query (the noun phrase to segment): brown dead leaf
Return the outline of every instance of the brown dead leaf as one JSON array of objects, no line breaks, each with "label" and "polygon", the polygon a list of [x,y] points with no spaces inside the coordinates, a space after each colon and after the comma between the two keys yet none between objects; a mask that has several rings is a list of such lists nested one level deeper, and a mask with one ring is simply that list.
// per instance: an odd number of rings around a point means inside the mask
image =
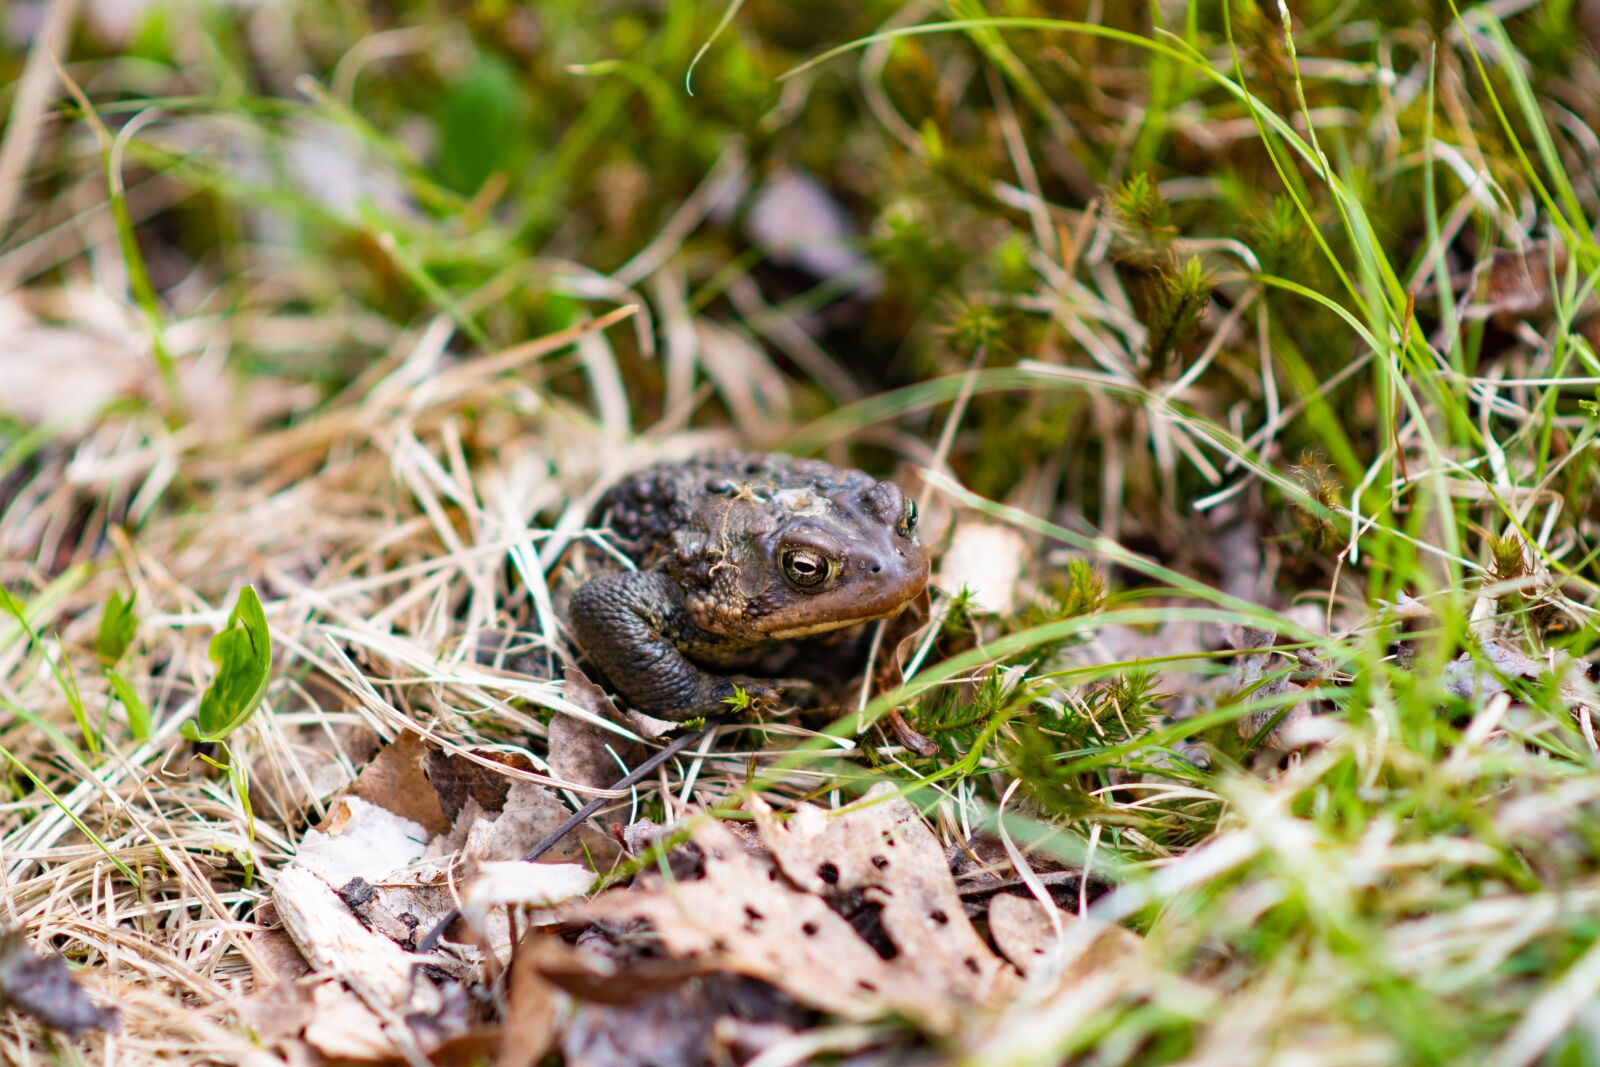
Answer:
[{"label": "brown dead leaf", "polygon": [[[991,900],[988,912],[989,931],[1000,953],[1025,975],[1059,938],[1067,923],[1074,918],[1058,908],[1047,909],[1034,897],[999,893]],[[1050,922],[1052,909],[1056,923]]]},{"label": "brown dead leaf", "polygon": [[[486,812],[500,812],[513,779],[462,755],[441,750],[430,750],[426,762],[427,777],[436,792],[446,818],[454,823],[470,797]],[[521,754],[489,750],[485,750],[475,754],[488,760],[517,770],[530,771],[534,769],[531,761]]]},{"label": "brown dead leaf", "polygon": [[350,792],[368,802],[385,808],[420,825],[430,834],[446,834],[452,825],[424,768],[431,751],[420,735],[407,730],[382,750],[360,773],[350,788]]},{"label": "brown dead leaf", "polygon": [[[550,982],[568,995],[586,1001],[610,1004],[628,1004],[679,986],[689,980],[715,972],[715,961],[708,959],[675,959],[662,956],[631,957],[624,962],[594,948],[574,947],[542,928],[531,930],[517,947],[517,957],[528,966],[533,966]],[[587,940],[606,941],[602,935],[591,938],[580,938],[580,946]]]},{"label": "brown dead leaf", "polygon": [[1566,251],[1558,243],[1552,251],[1550,241],[1533,241],[1519,249],[1497,249],[1474,270],[1470,298],[1463,311],[1463,317],[1469,319],[1495,318],[1505,323],[1535,317],[1549,311],[1552,306],[1551,278],[1552,268],[1558,277],[1565,269]]},{"label": "brown dead leaf", "polygon": [[253,974],[257,988],[293,981],[301,977],[309,971],[309,967],[290,937],[280,929],[257,929],[248,937],[252,949],[247,955],[253,964],[259,965]]},{"label": "brown dead leaf", "polygon": [[0,1003],[31,1016],[46,1026],[75,1038],[90,1030],[120,1030],[120,1012],[113,1006],[100,1006],[93,1003],[73,979],[65,960],[57,954],[41,955],[35,953],[21,930],[12,930],[0,937]]},{"label": "brown dead leaf", "polygon": [[[340,899],[365,927],[411,952],[436,925],[456,910],[464,886],[473,927],[481,936],[480,945],[499,955],[509,948],[510,925],[499,905],[513,903],[486,882],[473,897],[481,875],[516,861],[569,817],[569,809],[550,789],[524,780],[512,779],[498,799],[499,811],[486,813],[477,799],[481,794],[495,800],[492,778],[456,774],[461,764],[435,763],[446,769],[448,786],[464,797],[449,833],[436,835],[423,847],[421,827],[352,794],[339,802],[356,807],[357,816],[329,820],[330,833],[311,831],[299,858],[336,888]],[[583,890],[592,882],[595,868],[606,871],[622,853],[616,839],[584,825],[568,835],[525,874],[524,879],[547,879],[566,872],[568,882]],[[400,837],[409,850],[403,857],[388,855],[382,847],[368,847],[373,826],[412,827]],[[451,955],[433,960],[448,971],[460,962]],[[437,797],[425,778],[422,788]]]},{"label": "brown dead leaf", "polygon": [[801,1003],[851,1020],[868,1020],[899,1013],[938,1033],[950,1030],[968,1001],[957,1001],[929,988],[920,970],[902,954],[886,960],[820,897],[793,887],[770,859],[750,854],[721,822],[706,819],[695,825],[690,839],[704,859],[701,877],[672,879],[655,873],[640,877],[633,888],[613,891],[558,914],[567,924],[647,924],[666,956],[695,963],[706,971],[725,970],[770,982]]},{"label": "brown dead leaf", "polygon": [[[553,791],[535,783],[516,781],[508,790],[498,817],[477,819],[469,828],[462,849],[463,858],[471,861],[516,860],[564,822],[572,812]],[[540,858],[543,863],[594,863],[603,871],[613,864],[621,851],[616,841],[604,833],[585,825],[570,833]]]},{"label": "brown dead leaf", "polygon": [[626,724],[639,735],[650,740],[657,740],[681,728],[683,724],[679,722],[650,716],[636,710],[628,709],[623,713]]},{"label": "brown dead leaf", "polygon": [[801,889],[838,901],[858,894],[864,908],[877,910],[883,931],[905,969],[914,971],[923,988],[933,995],[957,1002],[980,1002],[1010,986],[1011,974],[977,934],[966,916],[942,848],[916,811],[887,782],[873,787],[858,803],[836,813],[810,804],[797,804],[788,823],[780,823],[758,797],[751,802],[761,834],[782,872]]},{"label": "brown dead leaf", "polygon": [[500,1044],[495,1056],[495,1067],[534,1067],[554,1045],[558,1031],[559,991],[541,971],[537,946],[549,938],[536,931],[529,931],[518,945],[507,979],[506,1006]]},{"label": "brown dead leaf", "polygon": [[255,1037],[267,1045],[274,1046],[299,1038],[313,1017],[314,1009],[311,991],[303,984],[292,981],[278,981],[259,989],[234,1003],[233,1009],[238,1018],[254,1032]]},{"label": "brown dead leaf", "polygon": [[490,1062],[502,1045],[502,1030],[498,1027],[474,1027],[450,1038],[428,1052],[428,1061],[436,1067],[481,1067]]},{"label": "brown dead leaf", "polygon": [[[724,970],[767,981],[801,1004],[855,1021],[899,1014],[934,1032],[948,1032],[967,1011],[999,1003],[1014,987],[1016,976],[980,939],[967,918],[940,845],[913,809],[886,786],[873,790],[862,803],[839,813],[801,804],[787,824],[780,824],[763,802],[751,801],[768,857],[755,842],[743,843],[722,823],[704,820],[693,827],[690,848],[668,861],[676,876],[643,872],[632,889],[613,891],[559,913],[564,923],[602,923],[605,930],[644,928],[660,943],[660,951],[643,960],[612,960],[619,978],[627,979],[642,965],[659,965],[661,955],[711,971]],[[636,949],[638,939],[629,934],[624,944]]]},{"label": "brown dead leaf", "polygon": [[357,996],[334,979],[315,985],[310,991],[303,1033],[305,1041],[327,1057],[334,1060],[386,1061],[396,1058],[398,1050],[384,1029],[381,1019]]},{"label": "brown dead leaf", "polygon": [[[629,768],[646,758],[647,752],[643,746],[577,717],[558,713],[549,725],[548,760],[553,777],[597,790],[609,789],[627,774]],[[632,726],[603,691],[577,671],[568,668],[564,676],[563,695],[566,700],[599,718],[631,730]]]},{"label": "brown dead leaf", "polygon": [[[537,902],[537,893],[514,900],[483,878],[528,868],[521,876],[524,883],[535,882],[548,888],[550,878],[564,878],[563,885],[586,890],[594,878],[593,864],[603,871],[613,864],[622,851],[614,838],[587,826],[577,828],[534,864],[522,864],[519,858],[566,819],[570,811],[553,792],[535,783],[514,780],[506,792],[502,809],[495,816],[484,813],[474,798],[469,797],[452,833],[436,837],[427,849],[431,861],[374,882],[356,879],[338,888],[342,899],[364,924],[410,951],[460,903],[486,946],[498,955],[509,949],[511,928],[500,905]],[[445,858],[458,852],[461,869],[453,878]]]},{"label": "brown dead leaf", "polygon": [[581,1004],[565,1031],[561,1046],[567,1067],[699,1067],[709,1064],[746,1063],[768,1048],[794,1036],[793,1014],[785,997],[780,1003],[767,985],[733,975],[715,974],[651,994],[624,1005]]},{"label": "brown dead leaf", "polygon": [[[432,747],[418,734],[407,732],[378,753],[352,784],[349,794],[420,826],[428,837],[426,856],[439,857],[460,850],[468,861],[515,860],[567,818],[571,809],[549,788],[502,774],[470,757]],[[570,836],[547,857],[553,861],[584,861],[589,857],[611,860],[619,851],[611,839],[586,827]],[[522,755],[482,749],[472,754],[515,770],[533,770],[532,764]],[[558,763],[555,753],[580,747],[568,739],[558,742],[552,726],[552,764]],[[362,869],[357,872],[376,887],[395,884],[379,877],[386,872]],[[609,787],[621,774],[613,765],[601,788]],[[338,829],[334,812],[320,829]],[[610,702],[596,689],[600,701]]]},{"label": "brown dead leaf", "polygon": [[[1083,930],[1085,919],[1054,907],[1056,923],[1052,924],[1049,911],[1035,897],[1001,893],[991,901],[988,914],[989,931],[1002,954],[1024,974],[1028,974],[1061,938]],[[1136,934],[1120,926],[1106,926],[1070,963],[1061,977],[1062,983],[1075,983],[1090,974],[1136,957],[1144,944]]]}]

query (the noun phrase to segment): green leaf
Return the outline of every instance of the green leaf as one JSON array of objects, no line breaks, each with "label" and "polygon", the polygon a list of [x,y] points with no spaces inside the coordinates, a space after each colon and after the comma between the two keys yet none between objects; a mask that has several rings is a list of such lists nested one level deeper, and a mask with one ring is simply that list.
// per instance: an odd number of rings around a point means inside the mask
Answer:
[{"label": "green leaf", "polygon": [[0,745],[0,755],[9,761],[15,769],[28,779],[94,846],[101,851],[118,870],[136,887],[142,883],[138,874],[112,852],[108,845],[86,825],[78,815],[42,780],[22,761],[9,750]]},{"label": "green leaf", "polygon": [[134,612],[136,594],[124,598],[120,591],[113,591],[103,611],[95,643],[96,654],[106,666],[111,666],[118,662],[130,646],[137,628],[137,618]]},{"label": "green leaf", "polygon": [[437,166],[445,184],[464,195],[475,194],[495,171],[513,172],[526,141],[527,99],[513,67],[492,55],[481,55],[468,69],[464,77],[445,91],[437,116],[438,141]]},{"label": "green leaf", "polygon": [[246,585],[240,592],[225,629],[212,638],[208,656],[218,668],[217,674],[202,696],[195,721],[184,723],[179,731],[188,739],[203,742],[220,742],[244,723],[257,708],[265,694],[271,668],[271,645],[265,614],[253,586]]},{"label": "green leaf", "polygon": [[100,739],[89,722],[73,672],[58,639],[56,657],[52,658],[38,633],[28,619],[25,605],[7,590],[0,586],[0,611],[11,616],[27,635],[32,645],[43,657],[68,704],[86,742],[91,751],[98,752],[100,748]]},{"label": "green leaf", "polygon": [[108,669],[105,675],[118,701],[122,704],[128,720],[131,733],[135,739],[142,740],[147,739],[152,731],[152,717],[148,707],[143,701],[130,683],[114,670]]}]

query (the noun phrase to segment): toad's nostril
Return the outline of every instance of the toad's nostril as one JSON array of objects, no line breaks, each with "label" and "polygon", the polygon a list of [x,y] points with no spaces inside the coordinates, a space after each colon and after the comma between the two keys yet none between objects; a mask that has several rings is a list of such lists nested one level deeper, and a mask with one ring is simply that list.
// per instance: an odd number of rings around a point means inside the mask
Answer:
[{"label": "toad's nostril", "polygon": [[871,568],[871,573],[879,573],[881,570],[881,565],[877,564],[873,564]]}]

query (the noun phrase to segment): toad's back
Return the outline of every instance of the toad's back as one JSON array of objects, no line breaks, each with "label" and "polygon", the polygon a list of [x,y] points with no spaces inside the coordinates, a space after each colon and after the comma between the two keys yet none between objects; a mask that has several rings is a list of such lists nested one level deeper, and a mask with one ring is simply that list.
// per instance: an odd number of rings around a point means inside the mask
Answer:
[{"label": "toad's back", "polygon": [[629,474],[605,493],[590,515],[590,525],[610,527],[619,548],[637,563],[645,566],[660,549],[682,542],[687,531],[712,531],[724,521],[729,501],[741,496],[756,509],[763,508],[785,491],[812,491],[826,498],[851,491],[864,492],[879,483],[861,471],[839,468],[821,461],[767,453],[714,451],[680,462],[666,462]]}]

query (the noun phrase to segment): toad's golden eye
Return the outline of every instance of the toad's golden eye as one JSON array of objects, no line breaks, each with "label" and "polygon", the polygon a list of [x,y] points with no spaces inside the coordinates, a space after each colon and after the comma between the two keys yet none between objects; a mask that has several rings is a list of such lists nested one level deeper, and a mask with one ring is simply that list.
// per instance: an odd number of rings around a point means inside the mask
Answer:
[{"label": "toad's golden eye", "polygon": [[794,585],[803,588],[814,588],[827,582],[838,569],[837,563],[818,552],[807,549],[792,548],[783,550],[779,558],[785,578]]},{"label": "toad's golden eye", "polygon": [[918,518],[918,511],[916,503],[908,497],[905,502],[905,509],[901,518],[896,525],[897,532],[904,536],[909,538],[916,530]]}]

